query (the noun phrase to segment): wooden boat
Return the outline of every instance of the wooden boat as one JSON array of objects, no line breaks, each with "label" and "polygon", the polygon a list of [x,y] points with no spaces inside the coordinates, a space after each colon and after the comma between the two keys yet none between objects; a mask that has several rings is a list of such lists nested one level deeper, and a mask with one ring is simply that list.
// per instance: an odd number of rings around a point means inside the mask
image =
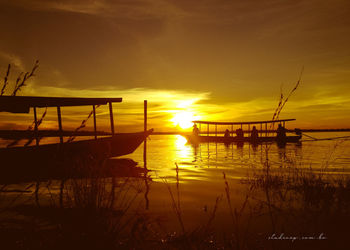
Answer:
[{"label": "wooden boat", "polygon": [[70,142],[68,143],[59,143],[29,146],[23,147],[0,148],[0,157],[1,161],[5,165],[14,165],[23,164],[28,166],[34,166],[40,163],[42,165],[51,165],[55,162],[65,161],[69,160],[70,161],[85,157],[90,159],[93,158],[98,159],[114,157],[130,154],[143,142],[152,131],[150,130],[146,132],[130,133],[119,133],[112,136],[102,138]]},{"label": "wooden boat", "polygon": [[[254,144],[269,142],[276,142],[280,145],[287,143],[295,143],[299,142],[302,136],[296,129],[297,135],[286,135],[281,137],[277,135],[277,130],[271,129],[276,124],[280,124],[284,128],[286,122],[292,121],[296,119],[282,119],[284,120],[264,121],[240,122],[220,122],[198,121],[193,121],[194,126],[200,125],[197,133],[188,134],[184,135],[189,143],[193,144],[213,142],[218,143],[223,143],[227,144],[234,143],[242,143],[246,142]],[[218,126],[231,126],[231,130],[227,130],[227,133],[225,137],[223,132],[218,131]],[[252,130],[251,129],[252,124],[260,127],[260,130],[257,130],[257,136],[253,138],[251,135]],[[241,136],[236,135],[236,131],[233,129],[238,127],[241,131]],[[202,125],[206,125],[207,129],[203,131],[201,128]],[[210,125],[215,126],[215,131],[210,130]],[[286,132],[295,132],[290,130],[286,130]],[[243,130],[243,126],[246,126],[245,130]],[[270,129],[267,128],[270,123]]]},{"label": "wooden boat", "polygon": [[[260,137],[255,140],[253,140],[249,137],[238,138],[237,136],[232,137],[214,136],[201,136],[189,135],[185,135],[185,136],[189,142],[194,144],[199,143],[215,142],[220,143],[228,143],[226,144],[235,143],[242,143],[246,142],[251,143],[256,143],[273,142],[277,142],[277,140],[276,136],[268,136]],[[296,143],[300,141],[301,137],[302,136],[286,136],[285,140],[283,141],[286,143]]]},{"label": "wooden boat", "polygon": [[[26,176],[35,173],[46,176],[48,174],[61,176],[67,174],[72,167],[80,167],[89,163],[97,163],[109,158],[130,154],[152,133],[153,129],[147,131],[145,111],[145,129],[143,132],[131,133],[115,133],[113,117],[112,103],[117,102],[121,102],[122,98],[74,98],[40,97],[8,96],[0,96],[0,112],[24,113],[28,113],[31,107],[34,111],[34,122],[35,126],[34,130],[29,133],[25,131],[20,132],[18,131],[10,135],[0,132],[0,136],[13,139],[21,135],[27,138],[31,136],[35,136],[36,145],[28,146],[0,148],[1,171],[1,175],[10,179],[18,175]],[[85,105],[92,105],[93,109],[94,127],[94,131],[89,133],[78,133],[72,132],[68,133],[62,130],[61,111],[61,106],[82,106]],[[58,124],[59,130],[45,133],[60,137],[60,143],[45,144],[39,145],[39,136],[41,136],[38,130],[36,112],[36,107],[57,107]],[[111,130],[111,134],[99,133],[96,129],[96,120],[95,105],[103,105],[109,103]],[[94,136],[94,139],[75,141],[64,141],[64,136],[70,135],[83,136]]]}]

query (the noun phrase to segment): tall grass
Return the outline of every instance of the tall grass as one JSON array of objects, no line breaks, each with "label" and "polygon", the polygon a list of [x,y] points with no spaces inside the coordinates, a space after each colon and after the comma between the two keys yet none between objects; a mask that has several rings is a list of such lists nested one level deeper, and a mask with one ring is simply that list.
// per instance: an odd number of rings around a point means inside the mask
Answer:
[{"label": "tall grass", "polygon": [[246,195],[244,200],[240,207],[241,208],[236,207],[234,208],[232,204],[230,187],[227,179],[225,173],[223,173],[223,177],[225,185],[225,192],[229,210],[230,215],[232,220],[233,232],[232,242],[235,249],[245,249],[247,244],[247,234],[249,229],[251,217],[249,215],[248,220],[244,221],[243,220],[243,214],[246,212],[247,206],[249,202],[249,193],[247,194]]},{"label": "tall grass", "polygon": [[[337,233],[337,229],[331,224],[333,219],[346,233],[344,226],[350,221],[347,214],[350,209],[350,179],[346,175],[330,176],[321,171],[317,173],[312,168],[302,168],[296,160],[288,160],[283,167],[270,166],[269,173],[261,169],[241,181],[243,187],[239,187],[241,200],[236,198],[228,176],[223,173],[223,193],[227,203],[221,203],[222,195],[217,197],[207,218],[196,227],[192,228],[188,227],[184,215],[186,211],[182,205],[183,198],[181,190],[181,167],[175,164],[176,183],[172,184],[166,183],[173,212],[173,216],[180,226],[178,232],[167,229],[157,216],[148,214],[143,211],[137,209],[137,196],[144,191],[143,180],[137,181],[127,178],[109,178],[99,177],[100,172],[91,172],[91,176],[85,178],[71,179],[64,182],[63,208],[59,204],[57,197],[53,196],[51,206],[47,207],[42,201],[36,213],[32,208],[25,207],[26,213],[48,220],[51,224],[51,230],[45,229],[40,233],[55,232],[59,237],[50,236],[53,243],[62,248],[69,246],[91,249],[107,248],[111,249],[255,249],[259,247],[266,249],[283,249],[281,243],[266,240],[269,234],[280,232],[294,234],[324,232],[329,237]],[[224,232],[218,231],[214,226],[219,209],[225,209],[228,213],[231,224],[231,230]],[[269,199],[266,199],[266,190],[268,190]],[[36,240],[38,232],[32,235]],[[46,247],[48,242],[43,242]],[[29,244],[26,239],[25,244]]]},{"label": "tall grass", "polygon": [[[11,94],[12,96],[16,96],[17,92],[19,92],[22,88],[26,86],[26,82],[31,78],[35,76],[35,73],[37,69],[39,66],[39,62],[40,61],[36,60],[32,69],[33,70],[24,73],[24,72],[19,73],[15,83],[14,88]],[[4,95],[9,84],[9,81],[8,81],[10,74],[11,69],[11,65],[9,64],[5,75],[3,85],[1,89],[0,96],[2,96]]]},{"label": "tall grass", "polygon": [[1,89],[0,96],[2,96],[5,92],[5,90],[9,82],[8,83],[8,79],[10,72],[11,66],[9,63],[8,66],[4,79],[4,82],[2,87]]},{"label": "tall grass", "polygon": [[279,100],[277,107],[274,112],[272,117],[272,121],[277,120],[278,120],[280,114],[284,107],[288,101],[289,99],[292,95],[298,88],[301,82],[302,74],[303,76],[304,67],[302,67],[299,77],[299,78],[296,83],[292,90],[289,92],[286,98],[285,99],[281,89],[281,92]]},{"label": "tall grass", "polygon": [[178,165],[179,164],[175,163],[176,167],[176,185],[177,201],[176,201],[173,193],[170,186],[167,182],[165,178],[164,181],[169,192],[171,199],[172,208],[176,215],[178,220],[183,234],[186,232],[182,217],[182,215],[180,203],[180,199],[179,180],[179,170]]},{"label": "tall grass", "polygon": [[[216,239],[215,232],[213,229],[213,225],[220,202],[222,199],[222,195],[217,196],[213,207],[209,213],[207,218],[201,224],[194,228],[188,229],[185,225],[183,218],[183,211],[181,208],[180,183],[180,179],[179,175],[180,169],[177,163],[175,163],[176,182],[175,186],[176,192],[176,196],[171,188],[171,184],[169,184],[165,178],[163,181],[166,186],[169,193],[171,203],[171,207],[174,213],[175,218],[179,224],[180,228],[180,233],[174,232],[170,233],[166,232],[165,236],[162,240],[163,245],[164,249],[218,249],[220,245]],[[209,211],[206,205],[205,207],[205,211]]]}]

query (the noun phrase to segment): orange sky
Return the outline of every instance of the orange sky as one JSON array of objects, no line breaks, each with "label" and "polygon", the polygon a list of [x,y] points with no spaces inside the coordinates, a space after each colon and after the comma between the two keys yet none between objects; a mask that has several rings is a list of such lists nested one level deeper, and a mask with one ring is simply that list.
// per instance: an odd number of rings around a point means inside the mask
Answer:
[{"label": "orange sky", "polygon": [[[286,105],[281,117],[298,119],[291,127],[350,127],[350,4],[348,0],[266,1],[255,0],[247,1],[217,0],[102,0],[88,1],[0,0],[1,15],[0,28],[2,35],[0,41],[0,80],[4,76],[8,62],[14,66],[11,83],[19,71],[30,70],[36,58],[41,60],[37,75],[19,95],[98,97],[123,97],[123,104],[116,104],[116,120],[122,130],[132,124],[142,125],[143,100],[148,98],[150,105],[150,125],[158,130],[173,130],[173,118],[180,112],[187,112],[202,120],[253,120],[270,119],[278,102],[281,87],[286,95],[298,79],[301,68],[305,67],[301,85]],[[76,110],[67,108],[66,126],[77,127],[90,110],[76,116]],[[20,118],[1,113],[0,127],[12,127]],[[56,125],[54,109],[45,124],[49,127]],[[102,126],[108,125],[106,112],[102,110],[99,116]],[[74,118],[68,115],[74,113]]]}]

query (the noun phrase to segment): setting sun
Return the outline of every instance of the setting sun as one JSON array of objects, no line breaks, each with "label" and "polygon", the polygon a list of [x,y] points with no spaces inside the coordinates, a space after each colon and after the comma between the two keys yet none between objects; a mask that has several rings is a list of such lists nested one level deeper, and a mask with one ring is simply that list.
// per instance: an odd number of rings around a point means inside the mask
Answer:
[{"label": "setting sun", "polygon": [[175,113],[173,118],[171,120],[175,126],[178,126],[183,129],[187,129],[193,126],[193,125],[192,121],[195,120],[195,117],[193,113],[189,111],[180,111],[176,113]]}]

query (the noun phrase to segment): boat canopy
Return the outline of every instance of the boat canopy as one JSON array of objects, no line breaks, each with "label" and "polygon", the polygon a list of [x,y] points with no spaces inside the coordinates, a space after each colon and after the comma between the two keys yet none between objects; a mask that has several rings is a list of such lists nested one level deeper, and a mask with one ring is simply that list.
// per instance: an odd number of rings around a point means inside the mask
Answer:
[{"label": "boat canopy", "polygon": [[[265,132],[267,137],[269,132],[273,132],[275,132],[270,129],[270,131],[268,129],[268,124],[272,125],[273,128],[274,124],[282,124],[284,128],[286,122],[297,120],[295,119],[280,119],[276,120],[254,121],[231,122],[225,122],[203,121],[191,121],[195,124],[199,124],[199,134],[205,134],[205,132],[208,136],[210,134],[215,133],[215,135],[227,132],[218,131],[218,126],[222,125],[231,126],[231,128],[229,132],[232,136],[235,131],[233,129],[234,125],[237,125],[243,130],[243,125],[247,125],[247,129],[242,132],[246,133],[250,133],[251,131],[251,125],[258,124],[260,125],[260,127],[259,133],[262,135],[263,132]],[[211,132],[209,128],[211,124],[215,126],[215,132]],[[206,131],[201,130],[201,125],[206,125]],[[263,126],[263,124],[265,128],[263,131]]]},{"label": "boat canopy", "polygon": [[216,125],[234,125],[257,124],[275,123],[285,122],[297,120],[295,119],[281,119],[279,120],[262,121],[258,121],[240,122],[221,122],[203,121],[193,121],[193,123],[198,124]]},{"label": "boat canopy", "polygon": [[43,97],[21,96],[0,96],[0,112],[23,113],[29,113],[29,109],[32,107],[51,107],[74,106],[100,105],[103,105],[109,103],[122,102],[122,98],[88,98],[66,97]]}]

